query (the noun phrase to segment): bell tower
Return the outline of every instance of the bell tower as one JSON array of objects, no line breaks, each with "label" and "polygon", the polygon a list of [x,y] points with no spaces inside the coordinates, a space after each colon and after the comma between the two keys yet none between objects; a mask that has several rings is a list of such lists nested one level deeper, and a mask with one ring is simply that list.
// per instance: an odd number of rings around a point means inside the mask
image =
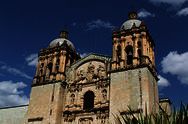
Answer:
[{"label": "bell tower", "polygon": [[60,31],[60,36],[51,42],[47,48],[43,49],[40,50],[38,57],[38,64],[36,68],[36,73],[33,80],[31,92],[29,105],[27,115],[25,122],[25,124],[61,124],[61,116],[63,105],[65,93],[65,89],[66,85],[65,80],[66,76],[65,71],[72,63],[79,59],[79,57],[76,52],[74,46],[71,41],[68,40],[68,32],[66,31],[62,31],[61,33]]},{"label": "bell tower", "polygon": [[128,16],[128,20],[124,22],[120,29],[113,32],[112,37],[113,50],[112,56],[111,67],[110,76],[111,74],[110,97],[110,119],[112,119],[114,114],[124,114],[128,113],[128,107],[130,107],[135,113],[140,111],[144,112],[147,110],[148,113],[156,112],[158,108],[157,105],[159,104],[158,97],[157,73],[155,67],[155,58],[154,49],[155,45],[146,26],[143,21],[138,20],[137,12],[131,12]]}]

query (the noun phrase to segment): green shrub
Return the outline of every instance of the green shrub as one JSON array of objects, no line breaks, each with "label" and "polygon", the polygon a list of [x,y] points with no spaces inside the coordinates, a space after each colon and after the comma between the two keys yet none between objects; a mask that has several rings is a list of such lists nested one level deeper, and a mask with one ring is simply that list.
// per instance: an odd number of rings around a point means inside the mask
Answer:
[{"label": "green shrub", "polygon": [[146,114],[148,113],[142,114],[144,113],[140,112],[137,114],[133,114],[132,110],[130,108],[129,111],[130,114],[118,116],[115,117],[116,121],[116,124],[188,124],[188,105],[185,105],[181,104],[179,110],[174,109],[171,115],[168,115],[165,110],[163,110],[160,106],[160,111],[156,114]]}]

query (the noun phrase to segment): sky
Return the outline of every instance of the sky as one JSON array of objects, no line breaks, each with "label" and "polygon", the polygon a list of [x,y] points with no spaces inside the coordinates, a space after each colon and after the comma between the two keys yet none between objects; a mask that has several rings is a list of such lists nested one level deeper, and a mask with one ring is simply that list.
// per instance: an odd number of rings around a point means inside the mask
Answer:
[{"label": "sky", "polygon": [[156,59],[156,66],[160,80],[158,83],[159,87],[159,94],[161,98],[169,98],[172,102],[174,106],[178,106],[182,102],[186,104],[188,103],[188,38],[187,33],[188,23],[188,0],[114,0],[116,1],[108,0],[81,0],[77,1],[73,0],[44,0],[35,0],[29,1],[21,0],[13,1],[8,0],[4,1],[1,1],[0,8],[0,107],[20,105],[26,104],[28,103],[32,80],[35,73],[35,66],[37,62],[37,55],[40,49],[48,47],[50,42],[59,36],[59,31],[66,29],[69,33],[69,40],[73,43],[76,48],[77,52],[84,56],[90,53],[98,53],[112,56],[112,33],[113,29],[118,29],[127,20],[129,11],[138,11],[139,20],[143,20],[147,26],[152,37],[156,45],[155,51]]}]

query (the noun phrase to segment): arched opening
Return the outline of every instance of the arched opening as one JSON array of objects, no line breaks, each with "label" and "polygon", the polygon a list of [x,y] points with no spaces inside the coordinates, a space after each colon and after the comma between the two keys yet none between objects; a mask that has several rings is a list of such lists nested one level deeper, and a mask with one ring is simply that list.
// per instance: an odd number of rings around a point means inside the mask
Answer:
[{"label": "arched opening", "polygon": [[52,72],[52,68],[53,64],[51,62],[47,65],[49,72],[50,75]]},{"label": "arched opening", "polygon": [[58,58],[56,62],[56,72],[60,71],[59,70],[60,63],[60,59]]},{"label": "arched opening", "polygon": [[126,50],[127,58],[127,65],[129,65],[133,64],[133,47],[130,45],[128,45],[125,50]]},{"label": "arched opening", "polygon": [[121,56],[121,46],[119,44],[117,47],[117,58],[118,60],[116,61],[120,62]]},{"label": "arched opening", "polygon": [[137,51],[139,59],[140,57],[141,59],[142,53],[141,49],[138,49]]},{"label": "arched opening", "polygon": [[94,105],[94,93],[91,91],[87,91],[84,96],[84,102],[83,109],[85,110],[89,110],[93,109]]}]

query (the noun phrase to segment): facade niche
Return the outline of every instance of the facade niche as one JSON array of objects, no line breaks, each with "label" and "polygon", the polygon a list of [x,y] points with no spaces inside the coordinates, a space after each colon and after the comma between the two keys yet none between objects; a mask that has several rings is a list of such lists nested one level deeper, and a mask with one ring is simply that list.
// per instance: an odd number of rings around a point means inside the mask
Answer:
[{"label": "facade niche", "polygon": [[133,63],[133,47],[130,45],[128,45],[125,49],[127,56],[127,65],[132,65]]},{"label": "facade niche", "polygon": [[102,97],[103,99],[101,100],[106,101],[107,99],[107,90],[105,88],[102,92]]},{"label": "facade niche", "polygon": [[84,102],[83,109],[88,111],[94,108],[94,93],[91,91],[87,91],[84,95]]},{"label": "facade niche", "polygon": [[70,104],[74,104],[75,102],[75,95],[73,94],[71,94],[70,99],[71,97],[70,102]]},{"label": "facade niche", "polygon": [[121,59],[121,48],[120,43],[117,47],[117,62],[119,63]]}]

